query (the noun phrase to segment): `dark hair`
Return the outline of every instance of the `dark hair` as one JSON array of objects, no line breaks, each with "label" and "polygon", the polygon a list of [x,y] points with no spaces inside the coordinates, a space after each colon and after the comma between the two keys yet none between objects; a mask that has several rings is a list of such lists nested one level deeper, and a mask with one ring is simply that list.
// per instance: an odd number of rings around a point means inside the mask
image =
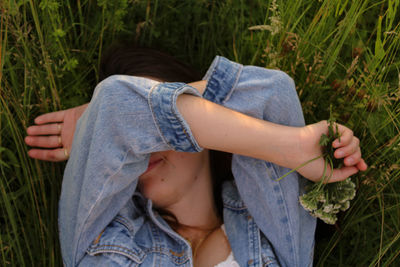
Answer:
[{"label": "dark hair", "polygon": [[201,78],[200,74],[195,70],[186,64],[167,54],[155,49],[131,46],[124,44],[114,44],[106,51],[102,57],[100,66],[99,75],[100,81],[113,74],[122,74],[136,76],[144,76],[153,77],[165,82],[181,82],[188,83],[200,80]]},{"label": "dark hair", "polygon": [[[124,44],[114,44],[107,50],[102,57],[99,73],[99,77],[100,81],[112,75],[117,74],[152,77],[165,82],[183,82],[188,83],[197,81],[201,79],[200,74],[188,65],[167,54],[155,49],[135,46]],[[231,162],[232,154],[213,150],[209,150],[210,166],[213,185],[213,193],[218,214],[222,217],[222,211],[223,207],[221,191],[222,191],[222,185],[224,181],[233,179],[231,168]],[[178,223],[173,215],[166,213],[167,217],[173,218]]]}]

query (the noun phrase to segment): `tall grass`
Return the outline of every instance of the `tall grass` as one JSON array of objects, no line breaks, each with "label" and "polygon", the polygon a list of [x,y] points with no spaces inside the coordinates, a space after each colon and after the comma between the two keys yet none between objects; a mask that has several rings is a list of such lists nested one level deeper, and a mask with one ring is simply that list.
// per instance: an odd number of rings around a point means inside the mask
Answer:
[{"label": "tall grass", "polygon": [[295,79],[308,124],[328,117],[331,103],[340,122],[352,128],[361,141],[362,152],[370,168],[366,173],[352,177],[358,188],[358,193],[349,210],[341,215],[338,223],[332,228],[321,224],[318,228],[315,261],[316,266],[400,266],[400,80],[400,27],[399,23],[400,5],[398,0],[371,1],[366,0],[244,1],[190,1],[166,0],[162,1],[94,0],[58,1],[52,0],[32,1],[3,0],[0,4],[1,13],[0,58],[0,255],[2,266],[61,266],[57,227],[57,207],[64,164],[43,163],[27,157],[27,149],[23,140],[26,128],[33,123],[33,118],[42,113],[79,105],[89,100],[98,79],[99,57],[112,41],[124,39],[130,42],[166,50],[204,71],[217,53],[239,62],[284,70]]}]

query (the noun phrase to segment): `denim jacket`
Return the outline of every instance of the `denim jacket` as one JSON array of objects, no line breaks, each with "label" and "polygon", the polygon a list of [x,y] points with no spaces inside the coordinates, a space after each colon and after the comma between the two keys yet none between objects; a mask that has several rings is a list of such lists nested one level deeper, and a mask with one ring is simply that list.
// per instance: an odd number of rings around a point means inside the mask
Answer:
[{"label": "denim jacket", "polygon": [[[63,261],[66,266],[97,266],[101,264],[108,266],[192,266],[191,251],[189,244],[171,229],[160,216],[152,211],[152,203],[135,192],[139,176],[146,170],[151,152],[170,150],[190,152],[198,152],[202,150],[193,136],[189,127],[176,107],[176,100],[179,94],[185,93],[204,98],[226,107],[260,119],[291,126],[304,126],[304,121],[301,108],[292,79],[282,72],[253,66],[244,66],[217,55],[204,78],[208,82],[202,97],[197,90],[183,83],[161,83],[145,78],[121,75],[114,75],[99,83],[88,107],[77,123],[71,155],[65,170],[59,206],[59,223],[60,239]],[[299,204],[298,198],[304,191],[305,180],[295,172],[279,181],[275,180],[290,170],[269,162],[239,155],[233,155],[232,167],[235,183],[225,183],[223,189],[224,221],[229,241],[235,258],[241,266],[273,266],[278,263],[282,266],[311,266],[313,257],[315,221]]]}]

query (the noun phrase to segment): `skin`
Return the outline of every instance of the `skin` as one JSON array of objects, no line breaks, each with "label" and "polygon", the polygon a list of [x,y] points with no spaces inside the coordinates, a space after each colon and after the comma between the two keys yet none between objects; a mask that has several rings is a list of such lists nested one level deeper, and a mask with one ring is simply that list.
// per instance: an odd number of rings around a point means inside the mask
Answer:
[{"label": "skin", "polygon": [[[35,148],[29,150],[28,155],[32,158],[40,160],[58,162],[67,160],[72,144],[76,123],[86,109],[88,104],[83,105],[65,110],[43,114],[34,119],[35,124],[27,128],[27,133],[29,135],[25,137],[25,142],[26,144]],[[61,145],[59,142],[58,136],[61,136]],[[67,156],[64,151],[64,147],[67,151]]]},{"label": "skin", "polygon": [[[244,114],[226,108],[201,98],[184,94],[177,98],[177,106],[180,112],[188,123],[195,138],[201,147],[243,155],[271,162],[287,168],[293,169],[312,159],[316,159],[296,171],[311,181],[319,181],[323,175],[325,162],[321,155],[322,154],[319,140],[322,134],[328,134],[328,122],[324,121],[302,127],[289,127],[250,117]],[[343,125],[338,124],[339,135],[344,137],[340,141],[336,139],[333,145],[339,151],[334,154],[339,158],[344,158],[344,167],[332,170],[328,165],[327,172],[333,175],[327,182],[341,181],[356,173],[360,170],[366,170],[367,166],[361,156],[358,138],[354,136],[352,131]],[[337,154],[343,152],[342,156]]]}]

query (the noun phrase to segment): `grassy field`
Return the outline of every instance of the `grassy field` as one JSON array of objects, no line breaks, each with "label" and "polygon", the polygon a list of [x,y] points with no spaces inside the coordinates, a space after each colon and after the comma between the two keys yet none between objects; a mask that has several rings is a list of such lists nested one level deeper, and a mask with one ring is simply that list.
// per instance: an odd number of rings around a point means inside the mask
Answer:
[{"label": "grassy field", "polygon": [[350,126],[360,139],[363,155],[370,167],[368,171],[352,178],[357,186],[357,195],[347,212],[340,214],[338,223],[332,227],[320,224],[318,228],[315,258],[315,266],[400,266],[400,45],[400,0],[322,0],[286,1],[256,0],[248,1],[234,0],[214,1],[208,0],[164,1],[124,0],[62,0],[2,0],[0,4],[1,15],[0,60],[0,266],[61,266],[57,227],[57,207],[64,165],[41,162],[27,158],[28,147],[24,144],[25,131],[37,115],[78,105],[89,100],[98,79],[99,59],[102,53],[114,40],[126,40],[132,43],[155,47],[175,55],[204,72],[217,53],[237,62],[284,70],[295,79],[307,123],[312,123],[329,117],[329,105],[333,105],[334,112],[340,123]]}]

